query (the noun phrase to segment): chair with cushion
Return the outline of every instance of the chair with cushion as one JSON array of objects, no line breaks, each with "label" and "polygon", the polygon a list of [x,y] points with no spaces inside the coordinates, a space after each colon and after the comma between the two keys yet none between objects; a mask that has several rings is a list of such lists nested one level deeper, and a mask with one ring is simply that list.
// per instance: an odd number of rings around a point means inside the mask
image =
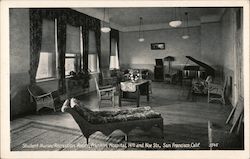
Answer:
[{"label": "chair with cushion", "polygon": [[34,84],[29,86],[28,85],[28,90],[32,98],[36,103],[36,111],[38,112],[41,108],[45,107],[53,109],[55,112],[56,110],[54,104],[54,100],[52,94],[54,92],[46,92],[42,89],[36,85]]},{"label": "chair with cushion", "polygon": [[114,101],[114,94],[116,90],[116,87],[115,87],[111,85],[107,85],[103,86],[99,85],[99,83],[96,78],[94,78],[97,92],[98,102],[98,104],[99,108],[101,104],[101,100],[110,100],[112,101],[112,105],[113,107],[115,106]]},{"label": "chair with cushion", "polygon": [[212,81],[212,76],[207,76],[206,80],[199,78],[193,79],[192,82],[192,91],[193,93],[206,94],[208,93],[208,87],[209,85]]},{"label": "chair with cushion", "polygon": [[224,106],[225,104],[225,98],[224,96],[227,83],[227,81],[225,78],[224,83],[223,85],[212,83],[208,83],[208,103],[210,103],[212,101],[217,101],[221,102]]},{"label": "chair with cushion", "polygon": [[239,98],[237,104],[232,110],[229,116],[226,121],[226,125],[221,125],[208,121],[208,134],[210,149],[243,149],[243,140],[244,133],[243,135],[244,129],[243,125],[244,109],[244,102],[243,98]]}]

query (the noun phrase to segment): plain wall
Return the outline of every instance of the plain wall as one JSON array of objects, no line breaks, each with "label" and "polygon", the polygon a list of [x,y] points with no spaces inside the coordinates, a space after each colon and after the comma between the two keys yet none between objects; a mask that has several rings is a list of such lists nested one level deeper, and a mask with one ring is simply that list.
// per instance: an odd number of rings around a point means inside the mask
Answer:
[{"label": "plain wall", "polygon": [[221,26],[219,22],[217,23],[202,23],[201,26],[201,60],[208,62],[206,63],[213,66],[220,65],[221,63],[221,30],[220,28]]},{"label": "plain wall", "polygon": [[[197,59],[201,59],[200,49],[201,50],[200,44],[201,46],[200,33],[200,27],[191,27],[190,30],[190,38],[186,40],[182,39],[183,29],[170,29],[150,31],[145,31],[144,34],[145,42],[138,42],[138,32],[125,32],[121,33],[120,39],[121,43],[120,52],[120,63],[122,67],[143,68],[149,69],[153,71],[155,63],[155,59],[162,59],[168,56],[172,56],[176,59],[172,62],[172,66],[178,69],[182,69],[186,62],[187,62],[187,58],[184,56],[191,56]],[[151,43],[165,43],[165,50],[151,50]],[[190,60],[189,64],[193,64]],[[167,65],[167,61],[165,64]]]},{"label": "plain wall", "polygon": [[223,65],[226,69],[233,70],[234,70],[234,56],[235,58],[234,51],[234,25],[233,14],[233,10],[231,9],[227,9],[224,14],[222,18],[221,26],[222,38],[222,53]]},{"label": "plain wall", "polygon": [[10,88],[11,110],[10,108],[11,113],[11,117],[20,114],[28,112],[33,109],[29,102],[29,95],[27,89],[28,84],[29,86],[30,80],[29,76],[30,62],[30,55],[29,24],[29,9],[10,9]]},{"label": "plain wall", "polygon": [[235,106],[237,102],[239,93],[237,89],[237,71],[241,71],[240,70],[236,70],[236,47],[237,41],[235,37],[236,28],[235,9],[231,8],[230,9],[226,9],[226,10],[223,15],[221,22],[221,31],[222,35],[221,44],[222,48],[221,53],[222,59],[222,63],[224,75],[224,78],[229,79],[229,77],[232,77],[232,95],[229,99],[230,102]]}]

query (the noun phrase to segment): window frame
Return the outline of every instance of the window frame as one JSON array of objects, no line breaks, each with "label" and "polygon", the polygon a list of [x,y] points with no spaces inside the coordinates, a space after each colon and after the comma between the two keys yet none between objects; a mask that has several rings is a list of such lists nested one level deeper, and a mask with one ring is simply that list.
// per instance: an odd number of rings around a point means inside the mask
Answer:
[{"label": "window frame", "polygon": [[[54,26],[55,32],[55,52],[42,52],[41,50],[40,54],[41,56],[41,53],[50,53],[54,55],[52,55],[53,59],[52,59],[55,63],[55,67],[52,67],[53,71],[52,69],[53,75],[51,77],[39,78],[36,77],[36,82],[42,82],[54,80],[58,80],[59,78],[58,68],[59,64],[58,57],[58,50],[57,46],[58,42],[57,37],[58,39],[57,32],[57,17],[56,19],[55,17],[54,22],[55,28]],[[39,65],[38,63],[38,67],[37,70],[38,72]],[[40,56],[39,58],[39,63],[40,61]],[[36,71],[36,75],[37,77],[37,73]]]},{"label": "window frame", "polygon": [[[77,68],[78,66],[77,70],[75,67],[76,70],[75,71],[76,73],[82,70],[84,68],[81,68],[81,66],[82,58],[81,60],[82,56],[81,53],[65,53],[65,65],[66,63],[66,59],[76,59],[78,61],[78,65]],[[66,66],[64,66],[65,68],[65,78],[71,77],[69,76],[71,75],[67,75],[66,72]],[[72,57],[66,55],[68,54],[77,55],[75,57],[71,56]]]}]

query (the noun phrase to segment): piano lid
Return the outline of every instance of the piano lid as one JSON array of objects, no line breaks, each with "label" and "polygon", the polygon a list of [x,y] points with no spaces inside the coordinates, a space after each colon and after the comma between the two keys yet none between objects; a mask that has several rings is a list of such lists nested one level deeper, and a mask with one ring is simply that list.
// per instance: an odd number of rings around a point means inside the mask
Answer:
[{"label": "piano lid", "polygon": [[207,75],[210,75],[214,77],[215,73],[215,70],[210,66],[202,62],[197,60],[190,56],[186,56],[186,58],[187,58],[194,62],[200,66],[204,68],[207,73]]}]

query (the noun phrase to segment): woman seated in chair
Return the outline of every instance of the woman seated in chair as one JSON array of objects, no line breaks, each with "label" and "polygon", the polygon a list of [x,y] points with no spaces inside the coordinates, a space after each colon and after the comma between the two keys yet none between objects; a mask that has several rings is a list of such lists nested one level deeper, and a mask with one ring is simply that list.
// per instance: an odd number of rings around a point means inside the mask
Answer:
[{"label": "woman seated in chair", "polygon": [[208,92],[208,84],[212,82],[212,76],[207,76],[206,80],[200,79],[202,78],[197,79],[193,79],[192,84],[192,92],[194,93],[207,94]]}]

